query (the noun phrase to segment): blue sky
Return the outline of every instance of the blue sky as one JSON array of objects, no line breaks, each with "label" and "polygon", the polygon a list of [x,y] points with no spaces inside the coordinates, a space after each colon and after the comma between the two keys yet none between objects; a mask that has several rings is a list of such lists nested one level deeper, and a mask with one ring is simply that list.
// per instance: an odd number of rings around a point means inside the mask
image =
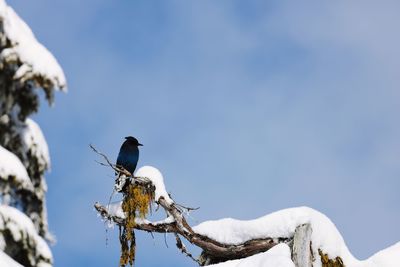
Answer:
[{"label": "blue sky", "polygon": [[[91,207],[95,201],[107,202],[113,183],[112,173],[93,162],[97,157],[87,148],[90,142],[115,159],[124,136],[134,135],[144,144],[139,165],[154,165],[164,173],[167,188],[181,204],[202,207],[192,215],[191,223],[225,217],[252,219],[283,208],[306,205],[325,213],[335,223],[353,254],[362,259],[400,240],[399,190],[400,186],[400,106],[399,75],[400,63],[398,26],[400,22],[399,1],[166,1],[43,0],[37,1],[9,0],[10,4],[30,26],[38,38],[57,57],[68,78],[69,92],[57,94],[55,107],[43,106],[36,118],[48,140],[52,159],[52,170],[48,177],[49,190],[48,195],[49,223],[59,242],[53,247],[56,267],[117,266],[119,249],[116,229],[105,233],[105,228]],[[178,253],[172,238],[167,238],[169,248],[164,245],[164,236],[143,234],[138,237],[137,266],[196,266],[191,260]]]}]

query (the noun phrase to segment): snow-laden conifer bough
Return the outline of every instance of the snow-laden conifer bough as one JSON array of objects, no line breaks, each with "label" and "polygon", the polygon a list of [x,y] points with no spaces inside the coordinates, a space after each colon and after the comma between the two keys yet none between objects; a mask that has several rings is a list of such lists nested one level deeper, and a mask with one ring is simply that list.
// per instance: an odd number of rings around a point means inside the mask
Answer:
[{"label": "snow-laden conifer bough", "polygon": [[[400,242],[377,253],[368,259],[361,261],[356,259],[349,251],[341,235],[331,220],[321,213],[309,207],[299,207],[286,209],[275,212],[254,220],[242,221],[229,218],[212,221],[207,221],[193,227],[188,224],[183,214],[191,208],[186,208],[174,202],[166,190],[163,177],[160,171],[154,167],[146,166],[139,168],[132,177],[129,172],[111,163],[105,155],[92,148],[105,159],[108,163],[100,163],[124,174],[116,180],[116,189],[124,195],[124,199],[120,203],[103,206],[96,202],[95,207],[101,217],[109,222],[132,232],[132,234],[122,233],[122,250],[133,249],[133,254],[120,255],[122,260],[124,256],[128,259],[119,263],[123,266],[134,261],[134,251],[135,247],[134,230],[161,233],[170,233],[175,235],[178,249],[202,266],[208,265],[219,267],[352,267],[398,267],[400,263]],[[135,209],[130,211],[125,204],[131,201],[140,202],[144,195],[130,194],[133,188],[142,192],[166,211],[167,216],[164,220],[152,222],[146,219],[146,212]],[[183,243],[181,237],[202,249],[201,255],[196,258],[187,249]],[[130,244],[126,242],[127,235],[132,239]],[[140,199],[128,199],[137,197]]]},{"label": "snow-laden conifer bough", "polygon": [[0,205],[0,267],[53,267],[53,257],[46,241],[55,241],[48,228],[46,202],[45,196],[47,189],[45,173],[50,167],[50,158],[47,144],[39,125],[28,117],[39,110],[40,102],[40,92],[44,92],[47,102],[53,105],[54,91],[66,91],[66,81],[62,68],[52,54],[37,40],[29,27],[4,0],[0,0]]}]

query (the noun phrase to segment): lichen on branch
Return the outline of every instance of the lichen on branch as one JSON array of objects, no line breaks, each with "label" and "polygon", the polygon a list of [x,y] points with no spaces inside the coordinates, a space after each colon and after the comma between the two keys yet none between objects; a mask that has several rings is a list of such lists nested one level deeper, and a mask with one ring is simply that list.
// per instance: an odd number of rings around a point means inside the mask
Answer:
[{"label": "lichen on branch", "polygon": [[148,214],[151,210],[151,205],[154,201],[154,190],[152,190],[148,187],[138,184],[130,183],[124,188],[123,195],[122,209],[124,213],[126,220],[124,225],[120,226],[120,241],[121,247],[120,266],[124,266],[128,264],[133,265],[135,258],[135,252],[136,246],[134,229],[136,225],[136,218],[144,219]]},{"label": "lichen on branch", "polygon": [[345,267],[345,266],[342,259],[339,257],[337,257],[334,259],[329,258],[328,254],[324,253],[323,252],[321,249],[318,249],[318,252],[321,258],[322,267]]}]

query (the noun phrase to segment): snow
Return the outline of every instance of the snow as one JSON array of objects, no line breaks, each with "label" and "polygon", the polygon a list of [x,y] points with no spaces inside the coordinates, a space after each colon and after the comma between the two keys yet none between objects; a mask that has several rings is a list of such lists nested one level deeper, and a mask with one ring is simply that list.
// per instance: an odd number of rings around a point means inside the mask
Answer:
[{"label": "snow", "polygon": [[1,146],[0,147],[0,178],[8,181],[9,177],[14,177],[15,181],[20,187],[28,190],[33,191],[33,186],[26,170],[24,166],[17,156]]},{"label": "snow", "polygon": [[364,261],[357,260],[349,251],[341,235],[331,220],[321,213],[313,209],[306,207],[297,207],[278,211],[254,220],[242,221],[229,218],[218,220],[204,222],[192,228],[194,231],[220,242],[228,244],[239,244],[252,239],[261,238],[293,237],[296,227],[303,224],[310,223],[312,228],[312,233],[311,237],[313,254],[317,256],[313,266],[320,267],[321,263],[318,251],[319,249],[328,254],[329,258],[334,258],[338,256],[342,258],[347,267],[391,267],[398,266],[400,261],[400,244],[398,243],[391,247],[376,254],[370,258]]},{"label": "snow", "polygon": [[[348,249],[341,234],[331,220],[323,214],[309,207],[297,207],[278,211],[253,220],[238,220],[230,218],[204,222],[192,228],[197,233],[208,237],[221,243],[228,244],[237,245],[253,239],[268,238],[292,238],[297,227],[304,224],[310,224],[312,229],[311,238],[311,246],[314,257],[313,267],[321,267],[321,260],[318,251],[320,248],[331,259],[338,257],[342,259],[347,267],[398,267],[400,262],[400,242],[377,253],[368,259],[361,261],[355,258]],[[294,267],[294,263],[292,262],[290,248],[285,243],[280,243],[264,253],[260,253],[247,258],[220,263],[211,266],[224,267]],[[159,170],[150,166],[144,166],[137,170],[134,177],[145,177],[151,180],[156,187],[155,194],[156,201],[163,196],[169,203],[173,203],[165,188],[163,176]],[[121,202],[108,206],[109,213],[124,219],[124,215],[121,208]],[[152,224],[172,222],[170,216],[162,221]],[[150,223],[148,220],[142,219],[137,223]]]},{"label": "snow", "polygon": [[5,35],[11,43],[11,47],[3,50],[0,55],[0,59],[4,59],[16,55],[24,64],[17,70],[15,78],[20,78],[28,73],[33,73],[49,79],[53,83],[55,87],[66,91],[66,80],[62,69],[52,54],[41,44],[37,40],[29,27],[15,12],[12,8],[8,6],[4,0],[0,0],[0,20],[2,20]]},{"label": "snow", "polygon": [[156,168],[151,166],[143,166],[136,171],[134,176],[137,177],[145,177],[151,180],[153,184],[155,187],[155,200],[158,201],[162,196],[167,202],[168,203],[172,205],[173,201],[170,197],[165,188],[163,176],[160,171]]},{"label": "snow", "polygon": [[290,248],[285,244],[282,243],[275,246],[269,250],[265,252],[261,253],[242,259],[237,260],[233,260],[217,264],[211,265],[209,266],[218,267],[295,267],[295,266],[291,259],[291,255]]},{"label": "snow", "polygon": [[36,122],[31,119],[27,118],[25,122],[26,124],[19,129],[20,134],[23,146],[24,146],[24,153],[30,150],[34,157],[36,157],[40,166],[44,166],[49,169],[50,165],[50,159],[48,146],[44,136],[39,126]]},{"label": "snow", "polygon": [[384,267],[398,267],[400,264],[400,242],[398,242],[390,247],[379,252],[375,254],[367,260],[365,262],[365,266],[371,267],[375,266]]},{"label": "snow", "polygon": [[[270,214],[254,220],[243,221],[229,218],[213,221],[204,222],[194,227],[193,230],[198,233],[205,235],[216,240],[217,241],[228,244],[240,244],[252,239],[271,237],[269,238],[289,237],[293,236],[295,230],[298,225],[307,223],[311,223],[314,233],[318,232],[317,228],[324,232],[329,229],[335,228],[332,222],[324,215],[313,209],[306,207],[300,207],[298,208],[285,209]],[[327,237],[331,239],[335,239],[335,244],[343,240],[340,237],[339,239],[333,234]]]},{"label": "snow", "polygon": [[[162,196],[166,200],[168,204],[173,204],[173,200],[170,197],[165,188],[163,176],[160,171],[156,168],[151,166],[144,166],[135,171],[134,177],[139,178],[146,178],[150,180],[155,187],[155,199],[156,203]],[[118,201],[120,202],[112,203],[107,205],[107,211],[109,215],[124,219],[125,215],[122,209],[122,201]],[[174,222],[174,217],[170,215],[162,220],[157,221],[153,222],[148,220],[144,218],[135,218],[136,224],[151,224],[155,225],[160,224],[166,224]],[[107,221],[110,228],[114,227],[113,222]]]},{"label": "snow", "polygon": [[115,216],[121,218],[125,218],[125,215],[122,209],[122,201],[115,203],[113,203],[108,205],[107,208],[108,213],[112,216]]},{"label": "snow", "polygon": [[[148,178],[152,183],[155,187],[154,196],[156,203],[162,196],[169,205],[170,204],[174,203],[167,192],[165,188],[163,175],[161,173],[157,168],[150,166],[143,166],[136,171],[134,177]],[[122,201],[118,202],[107,205],[107,210],[109,215],[118,217],[124,219],[125,215],[122,209]],[[172,216],[168,216],[168,217],[161,221],[151,222],[145,219],[137,218],[135,219],[137,224],[144,223],[150,223],[156,225],[156,224],[171,223],[175,220]],[[112,226],[112,224],[109,225]]]},{"label": "snow", "polygon": [[16,262],[10,257],[2,251],[0,249],[0,266],[3,267],[23,267],[22,265]]},{"label": "snow", "polygon": [[[33,247],[33,255],[29,258],[33,261],[37,258],[46,260],[52,263],[52,254],[47,244],[42,237],[37,234],[35,227],[30,219],[23,213],[15,208],[8,206],[4,205],[0,205],[0,232],[4,229],[8,229],[11,233],[13,240],[17,242],[27,242],[32,249]],[[48,263],[43,261],[37,265],[43,267],[52,265]],[[0,242],[0,250],[4,250],[6,245],[4,242]]]},{"label": "snow", "polygon": [[[107,206],[107,210],[109,215],[114,216],[125,219],[125,215],[122,209],[122,201],[119,202],[110,204]],[[135,222],[138,224],[144,224],[142,223],[150,224],[150,223],[154,225],[161,224],[166,224],[174,222],[176,220],[172,217],[174,216],[168,216],[163,220],[152,222],[146,219],[142,218],[135,218]],[[111,227],[114,227],[112,226],[114,225],[110,224]]]}]

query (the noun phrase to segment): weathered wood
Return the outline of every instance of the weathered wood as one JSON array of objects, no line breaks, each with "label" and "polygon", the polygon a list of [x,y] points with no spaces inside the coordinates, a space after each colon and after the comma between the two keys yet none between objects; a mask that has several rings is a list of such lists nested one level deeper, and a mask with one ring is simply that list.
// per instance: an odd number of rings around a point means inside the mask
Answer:
[{"label": "weathered wood", "polygon": [[[167,213],[170,218],[164,222],[158,222],[154,223],[146,220],[138,220],[134,227],[135,229],[149,232],[168,233],[173,233],[177,241],[177,246],[183,253],[196,261],[199,265],[204,266],[208,265],[236,259],[245,258],[268,250],[279,243],[285,243],[290,246],[292,254],[292,260],[296,267],[312,267],[313,263],[316,259],[321,260],[322,267],[345,267],[341,258],[330,259],[328,255],[324,253],[319,248],[318,252],[320,257],[313,255],[311,235],[312,237],[312,228],[310,224],[298,225],[292,237],[278,238],[268,238],[252,239],[240,244],[227,244],[219,242],[213,239],[195,232],[187,222],[182,211],[177,204],[168,202],[162,196],[157,202]],[[122,226],[126,223],[125,219],[108,213],[107,208],[96,202],[95,208],[103,218]],[[202,249],[200,257],[196,259],[191,255],[183,245],[179,236],[181,236],[194,245]],[[129,180],[129,182],[144,185],[151,186],[151,181],[143,176],[134,180]]]},{"label": "weathered wood", "polygon": [[[279,243],[286,243],[291,247],[292,255],[292,259],[296,267],[312,267],[313,260],[315,260],[311,246],[311,239],[312,229],[310,224],[304,224],[297,227],[294,236],[281,238],[271,238],[267,237],[263,238],[249,240],[240,244],[227,244],[219,242],[211,238],[195,232],[187,222],[182,209],[193,210],[179,205],[173,202],[167,201],[162,197],[154,201],[167,212],[168,219],[163,222],[158,222],[154,223],[146,220],[138,220],[133,227],[138,230],[150,232],[167,233],[173,233],[177,241],[177,246],[181,251],[184,254],[195,260],[199,265],[204,266],[221,262],[248,257],[268,250]],[[143,177],[133,177],[122,168],[111,163],[105,154],[103,154],[91,146],[94,151],[99,154],[105,159],[107,163],[99,163],[105,166],[110,166],[114,171],[125,174],[124,183],[139,185],[154,190],[156,190],[150,179]],[[124,226],[126,223],[125,219],[108,213],[107,208],[96,202],[95,208],[104,219],[114,222],[120,226]],[[181,241],[180,236],[184,237],[188,241],[203,250],[200,256],[197,260],[187,250]],[[324,267],[344,267],[340,258],[333,261],[320,251],[321,259]],[[121,189],[123,192],[126,187],[122,186]],[[329,265],[331,264],[340,264],[338,265]]]},{"label": "weathered wood", "polygon": [[297,226],[293,239],[292,260],[296,267],[312,267],[313,255],[312,257],[311,240],[312,228],[310,224],[305,224]]},{"label": "weathered wood", "polygon": [[[166,210],[168,214],[174,218],[173,222],[159,223],[154,223],[146,221],[138,221],[134,227],[136,229],[151,232],[168,233],[175,233],[180,235],[193,244],[203,249],[202,258],[207,258],[207,261],[202,261],[201,265],[205,265],[208,263],[216,263],[234,259],[245,258],[268,250],[279,243],[291,241],[291,238],[263,238],[250,240],[240,244],[227,244],[221,243],[206,236],[194,232],[179,209],[178,209],[174,203],[170,204],[162,197],[158,201],[159,205]],[[95,208],[103,218],[110,220],[119,225],[125,225],[125,219],[115,216],[109,214],[106,208],[98,203],[96,203]]]}]

